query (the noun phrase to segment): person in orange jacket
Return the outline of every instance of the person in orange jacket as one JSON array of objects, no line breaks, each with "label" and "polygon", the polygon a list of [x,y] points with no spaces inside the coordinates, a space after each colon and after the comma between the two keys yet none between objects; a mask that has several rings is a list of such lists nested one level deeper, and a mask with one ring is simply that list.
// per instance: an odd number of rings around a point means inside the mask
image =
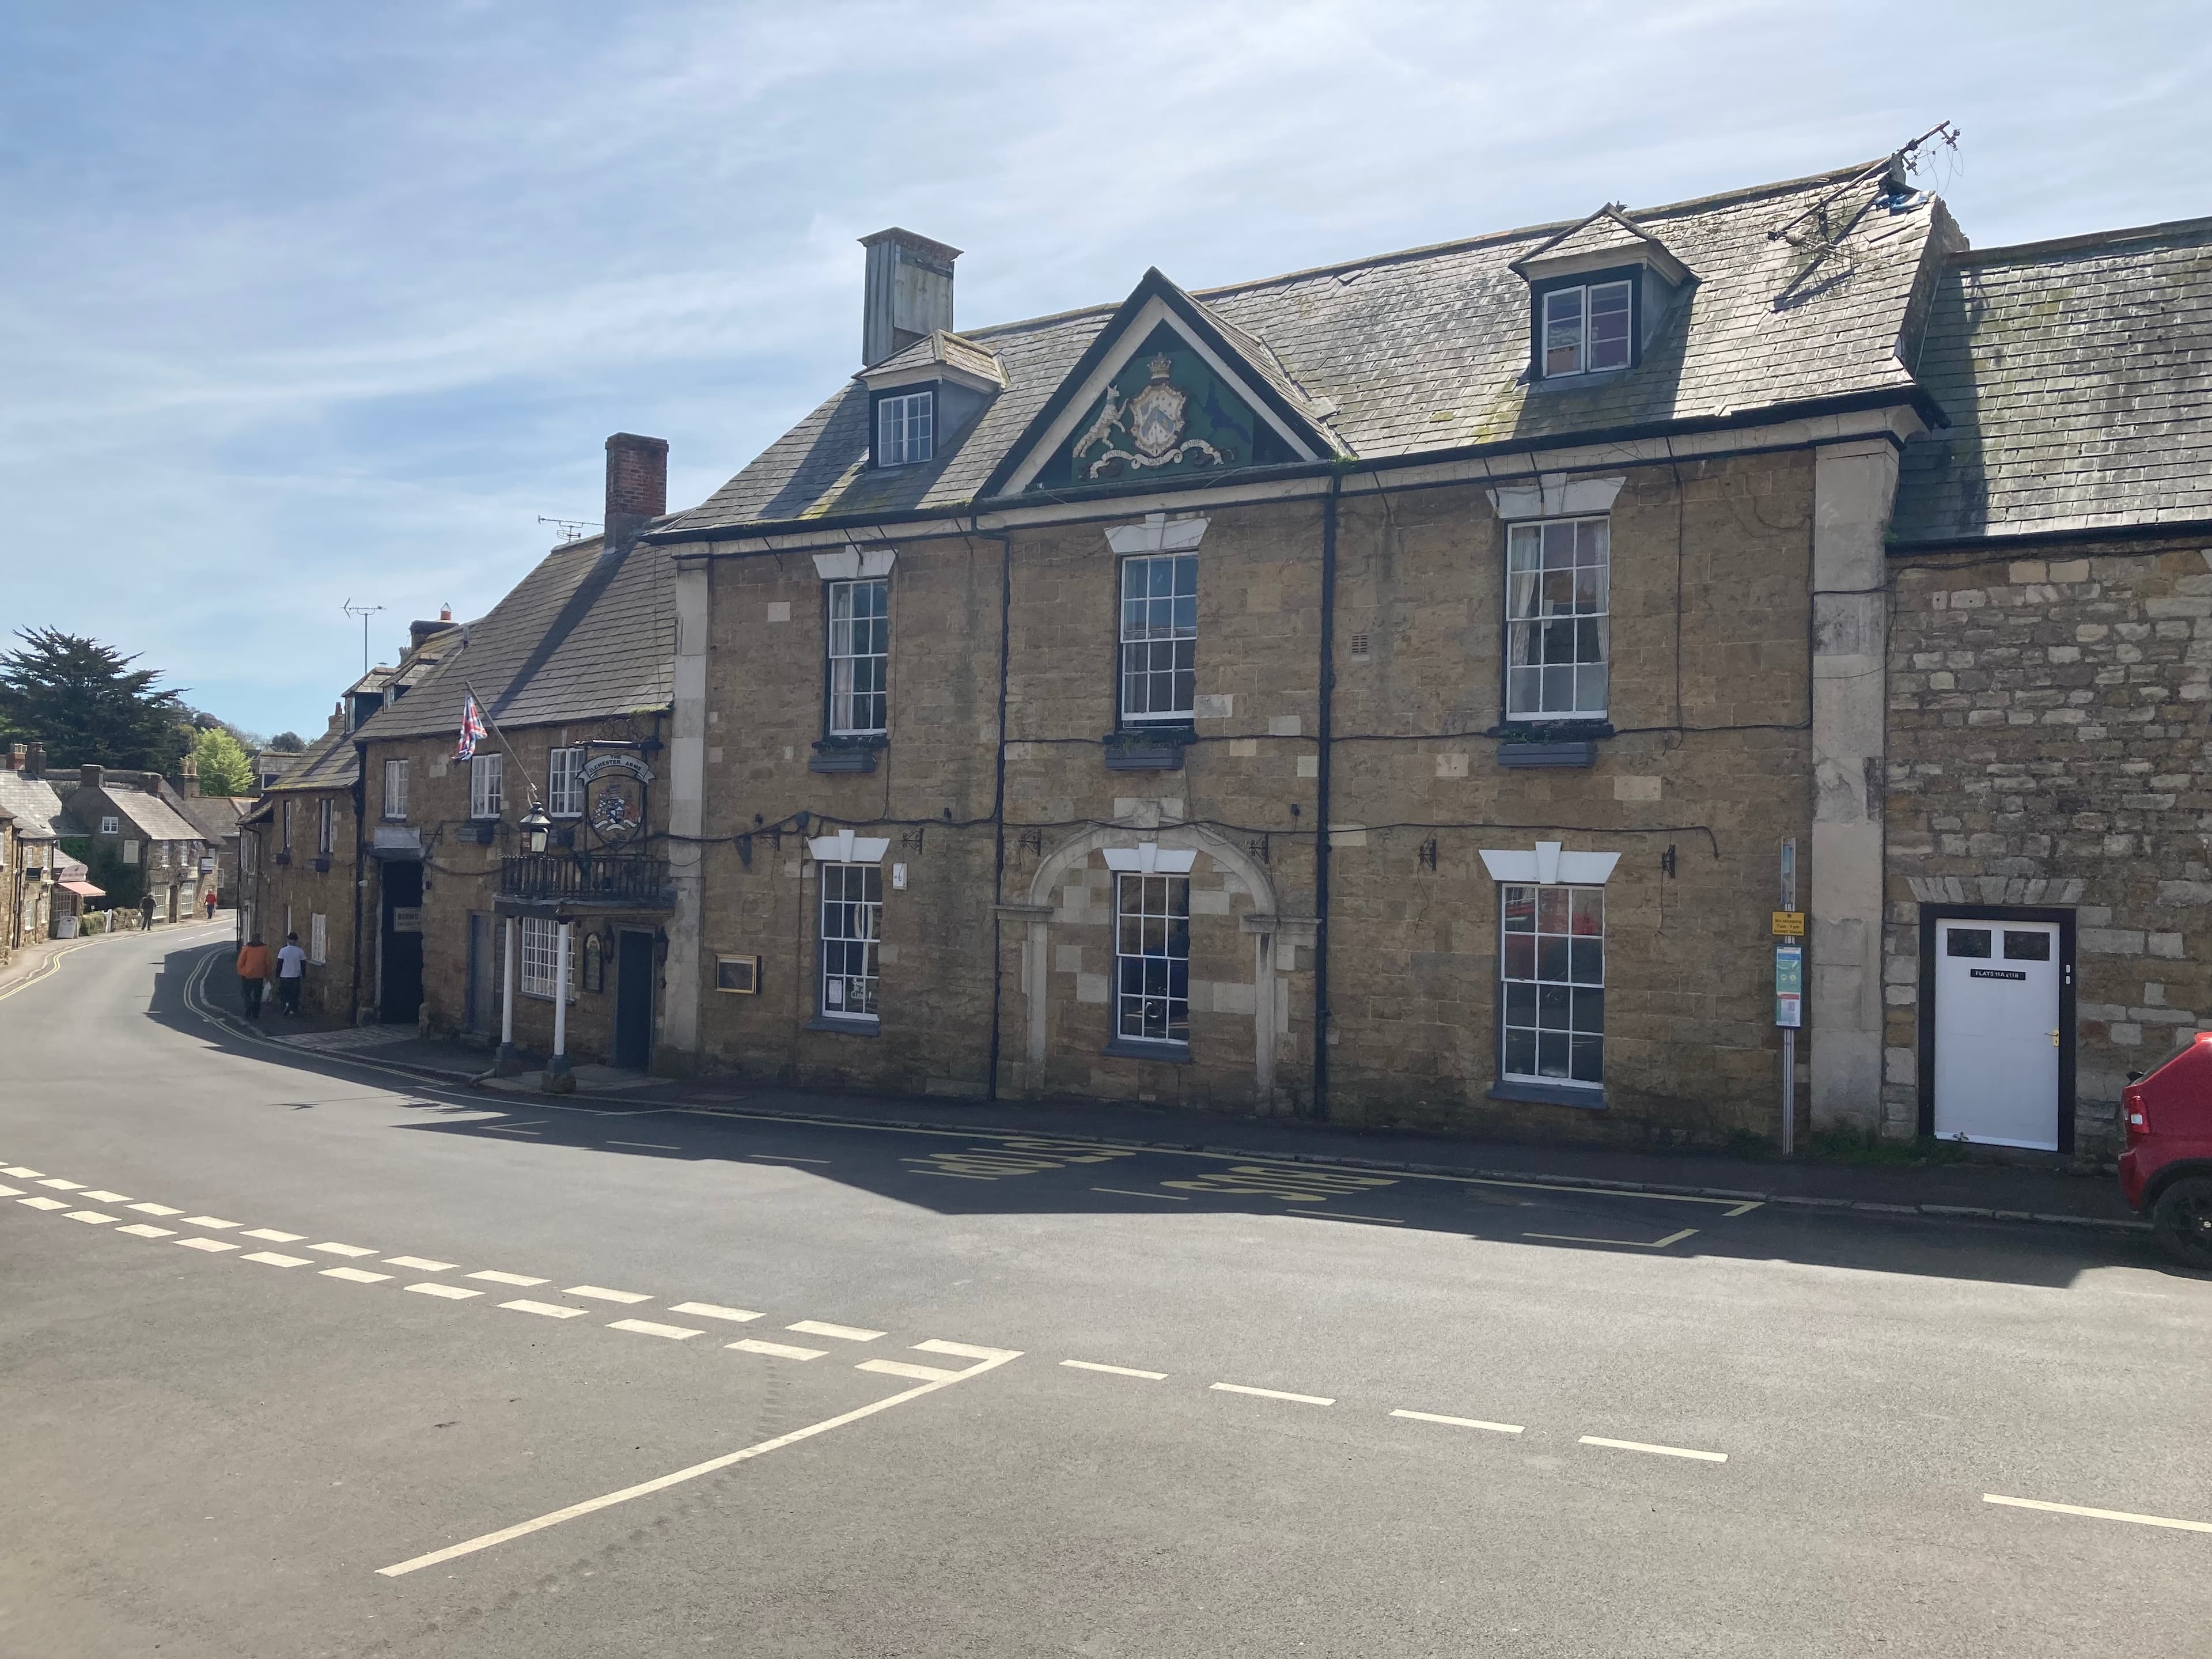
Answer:
[{"label": "person in orange jacket", "polygon": [[273,971],[273,960],[268,949],[257,932],[240,951],[235,964],[245,1014],[247,1018],[258,1021],[266,982]]}]

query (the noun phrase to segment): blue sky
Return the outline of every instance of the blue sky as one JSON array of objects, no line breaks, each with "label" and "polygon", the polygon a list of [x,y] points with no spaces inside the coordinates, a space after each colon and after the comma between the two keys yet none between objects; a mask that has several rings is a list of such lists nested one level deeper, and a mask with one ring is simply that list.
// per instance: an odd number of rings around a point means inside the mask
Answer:
[{"label": "blue sky", "polygon": [[1948,117],[1965,138],[1928,173],[1980,246],[2212,213],[2203,157],[2212,149],[2212,39],[2199,7],[2156,4],[1422,3],[0,3],[0,629],[52,624],[143,653],[201,706],[250,728],[315,732],[361,656],[346,599],[383,604],[370,643],[387,660],[410,617],[485,611],[551,540],[536,516],[598,517],[603,437],[619,428],[671,440],[672,505],[696,503],[858,367],[862,234],[896,222],[961,247],[957,322],[970,326],[1121,297],[1149,264],[1197,287],[1586,212],[1607,199],[1650,204],[1871,158]]}]

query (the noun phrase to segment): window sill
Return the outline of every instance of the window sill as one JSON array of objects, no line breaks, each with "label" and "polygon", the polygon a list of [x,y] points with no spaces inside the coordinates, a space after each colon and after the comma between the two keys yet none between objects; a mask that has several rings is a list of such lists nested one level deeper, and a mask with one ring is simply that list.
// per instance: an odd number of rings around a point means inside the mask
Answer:
[{"label": "window sill", "polygon": [[1595,738],[1547,742],[1499,742],[1497,750],[1497,764],[1504,769],[1589,769],[1595,765],[1597,746]]},{"label": "window sill", "polygon": [[881,1035],[881,1024],[879,1018],[859,1018],[826,1015],[816,1015],[802,1029],[810,1031],[839,1033],[857,1036],[877,1037]]},{"label": "window sill", "polygon": [[1193,1057],[1188,1042],[1146,1039],[1130,1039],[1118,1036],[1109,1040],[1101,1051],[1103,1054],[1178,1064],[1192,1064]]},{"label": "window sill", "polygon": [[823,748],[818,744],[808,762],[808,770],[821,774],[873,774],[876,770],[877,746]]},{"label": "window sill", "polygon": [[1106,736],[1103,750],[1107,770],[1158,771],[1184,769],[1184,748],[1193,740],[1194,728],[1185,720],[1164,721],[1125,726]]},{"label": "window sill", "polygon": [[1503,1101],[1563,1105],[1589,1109],[1605,1109],[1607,1103],[1602,1088],[1502,1079],[1493,1084],[1487,1091],[1487,1098]]}]

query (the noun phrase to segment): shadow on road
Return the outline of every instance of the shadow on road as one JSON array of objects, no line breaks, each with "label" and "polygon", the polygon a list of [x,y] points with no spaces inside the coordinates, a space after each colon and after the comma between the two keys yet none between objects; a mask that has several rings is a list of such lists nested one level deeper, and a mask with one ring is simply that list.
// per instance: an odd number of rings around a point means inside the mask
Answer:
[{"label": "shadow on road", "polygon": [[[2091,1268],[2124,1266],[2195,1278],[2165,1262],[2146,1237],[2082,1227],[1816,1209],[1773,1201],[1592,1188],[1540,1175],[1360,1167],[1359,1161],[1403,1158],[1405,1144],[1387,1135],[1335,1134],[1340,1154],[1120,1145],[1097,1134],[1097,1113],[1036,1105],[940,1100],[899,1104],[931,1119],[823,1121],[854,1103],[734,1082],[692,1086],[678,1104],[616,1096],[563,1098],[496,1095],[362,1067],[375,1059],[292,1049],[252,1034],[214,997],[186,997],[210,951],[189,946],[170,953],[158,972],[148,1016],[224,1053],[287,1067],[295,1077],[350,1089],[283,1089],[253,1104],[300,1111],[359,1100],[364,1086],[392,1093],[406,1132],[653,1160],[782,1167],[797,1177],[851,1187],[950,1218],[1044,1213],[1184,1219],[1231,1214],[1274,1216],[1376,1234],[1491,1242],[1601,1255],[1700,1261],[1786,1261],[1820,1269],[2065,1288]],[[1225,1116],[1206,1124],[1219,1145],[1255,1146],[1271,1126]],[[1514,1148],[1523,1165],[1543,1169],[1545,1148]],[[219,962],[210,979],[231,990]]]}]

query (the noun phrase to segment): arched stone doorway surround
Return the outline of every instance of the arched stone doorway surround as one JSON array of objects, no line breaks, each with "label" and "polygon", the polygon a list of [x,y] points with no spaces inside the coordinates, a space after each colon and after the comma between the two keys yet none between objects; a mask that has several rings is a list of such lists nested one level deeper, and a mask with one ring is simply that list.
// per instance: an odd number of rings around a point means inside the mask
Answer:
[{"label": "arched stone doorway surround", "polygon": [[1047,1056],[1051,926],[1058,909],[1054,897],[1073,870],[1087,867],[1091,854],[1107,849],[1133,849],[1150,841],[1164,849],[1188,849],[1203,854],[1243,885],[1254,908],[1240,918],[1242,933],[1252,939],[1253,1076],[1255,1102],[1264,1108],[1273,1101],[1276,1042],[1284,1014],[1278,987],[1279,971],[1291,966],[1289,948],[1279,954],[1278,945],[1312,944],[1315,923],[1310,919],[1280,917],[1269,871],[1228,839],[1200,825],[1184,824],[1149,829],[1120,825],[1103,825],[1075,835],[1046,854],[1030,884],[1027,903],[1002,908],[1025,921],[1022,976],[1027,1011],[1025,1052],[1028,1090],[1041,1089]]}]

